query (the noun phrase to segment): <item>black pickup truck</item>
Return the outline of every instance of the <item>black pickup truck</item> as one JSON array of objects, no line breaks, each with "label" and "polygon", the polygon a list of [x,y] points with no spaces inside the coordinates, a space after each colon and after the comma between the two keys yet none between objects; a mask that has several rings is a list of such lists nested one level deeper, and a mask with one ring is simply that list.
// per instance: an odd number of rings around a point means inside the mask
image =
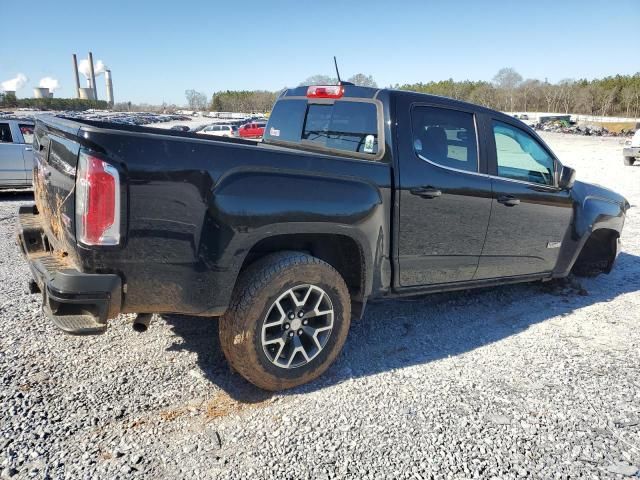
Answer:
[{"label": "black pickup truck", "polygon": [[35,203],[19,209],[19,242],[33,274],[32,291],[41,293],[45,314],[66,333],[102,333],[110,319],[121,313],[138,313],[138,326],[146,326],[151,313],[172,313],[219,317],[220,343],[232,367],[257,386],[271,390],[293,387],[318,377],[335,360],[346,338],[352,316],[361,317],[368,299],[553,279],[570,274],[609,272],[616,258],[628,203],[623,197],[605,188],[575,181],[575,171],[562,165],[542,139],[521,121],[479,106],[430,95],[341,84],[288,89],[277,99],[261,142],[205,137],[192,133],[49,117],[38,120],[35,131]]}]

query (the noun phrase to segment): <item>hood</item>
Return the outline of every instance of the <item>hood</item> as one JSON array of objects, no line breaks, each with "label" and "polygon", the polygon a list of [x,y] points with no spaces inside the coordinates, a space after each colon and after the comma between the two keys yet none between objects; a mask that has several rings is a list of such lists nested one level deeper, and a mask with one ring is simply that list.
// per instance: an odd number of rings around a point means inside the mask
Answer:
[{"label": "hood", "polygon": [[572,189],[574,195],[582,201],[589,197],[594,197],[603,200],[613,202],[619,205],[625,213],[630,207],[630,205],[626,198],[619,194],[605,187],[595,184],[588,183],[576,180]]}]

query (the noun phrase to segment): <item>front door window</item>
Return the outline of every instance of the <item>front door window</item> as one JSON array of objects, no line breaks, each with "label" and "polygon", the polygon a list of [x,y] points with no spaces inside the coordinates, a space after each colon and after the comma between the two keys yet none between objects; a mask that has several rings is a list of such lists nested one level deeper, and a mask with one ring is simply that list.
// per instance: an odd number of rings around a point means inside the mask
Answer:
[{"label": "front door window", "polygon": [[520,129],[499,121],[493,121],[493,130],[496,146],[498,176],[511,179],[551,186],[554,186],[554,179],[555,163],[553,157],[530,135]]}]

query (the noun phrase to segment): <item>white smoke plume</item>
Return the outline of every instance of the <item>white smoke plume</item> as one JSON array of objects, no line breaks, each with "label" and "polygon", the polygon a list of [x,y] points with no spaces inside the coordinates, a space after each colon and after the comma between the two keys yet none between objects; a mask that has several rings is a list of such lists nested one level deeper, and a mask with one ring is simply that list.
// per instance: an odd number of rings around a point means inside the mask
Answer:
[{"label": "white smoke plume", "polygon": [[60,84],[58,80],[51,77],[44,77],[40,80],[39,85],[39,87],[48,89],[52,92],[61,88]]},{"label": "white smoke plume", "polygon": [[[79,72],[83,74],[87,79],[90,78],[91,73],[90,70],[90,65],[88,59],[82,59],[79,63],[78,68]],[[106,69],[106,65],[104,64],[102,60],[98,60],[94,65],[94,73],[96,77],[104,73]]]},{"label": "white smoke plume", "polygon": [[1,90],[6,91],[16,91],[20,89],[27,83],[28,79],[24,74],[18,73],[16,77],[5,81],[0,84]]}]

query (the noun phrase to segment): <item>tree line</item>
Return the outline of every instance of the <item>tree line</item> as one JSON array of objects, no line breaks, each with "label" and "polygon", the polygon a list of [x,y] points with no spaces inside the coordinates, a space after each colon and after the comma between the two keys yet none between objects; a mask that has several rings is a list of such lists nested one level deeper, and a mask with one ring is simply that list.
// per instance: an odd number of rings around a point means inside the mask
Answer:
[{"label": "tree line", "polygon": [[[184,91],[189,109],[194,110],[205,110],[229,112],[266,112],[270,111],[277,97],[285,88],[278,91],[256,90],[251,91],[245,90],[240,91],[230,90],[214,92],[209,103],[205,94],[192,89]],[[302,85],[332,85],[338,82],[337,78],[324,75],[313,75],[299,84]],[[376,83],[372,76],[359,73],[346,80],[357,85],[376,87]]]},{"label": "tree line", "polygon": [[445,96],[478,104],[502,111],[529,111],[584,114],[604,116],[640,117],[640,72],[633,75],[617,75],[594,80],[578,79],[564,79],[554,84],[536,79],[523,79],[521,75],[512,68],[503,68],[494,76],[493,81],[455,81],[451,79],[424,83],[396,85],[393,88]]},{"label": "tree line", "polygon": [[[491,81],[473,80],[456,81],[452,79],[410,84],[395,84],[390,87],[393,88],[445,96],[482,105],[502,111],[529,111],[586,114],[604,116],[640,117],[640,72],[633,75],[619,75],[590,80],[584,79],[565,79],[556,83],[530,78],[524,79],[514,68],[502,68]],[[272,92],[264,90],[248,91],[236,91],[230,90],[214,93],[209,103],[205,94],[189,90],[186,94],[189,107],[195,110],[209,109],[215,111],[248,112],[268,112],[280,92]],[[303,85],[336,84],[337,78],[324,75],[313,75],[299,84]],[[359,73],[346,80],[358,85],[376,87],[377,83],[372,76]]]},{"label": "tree line", "polygon": [[40,110],[54,110],[81,111],[89,109],[107,109],[109,106],[107,101],[103,100],[89,100],[73,98],[16,98],[15,94],[11,93],[8,94],[0,92],[0,108],[34,108]]}]

